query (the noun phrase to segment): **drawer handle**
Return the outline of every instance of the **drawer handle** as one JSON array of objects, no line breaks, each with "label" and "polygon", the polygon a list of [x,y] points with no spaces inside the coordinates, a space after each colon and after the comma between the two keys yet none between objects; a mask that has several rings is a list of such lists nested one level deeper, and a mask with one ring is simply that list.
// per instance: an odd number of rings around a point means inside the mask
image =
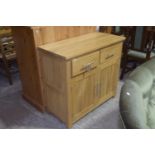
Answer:
[{"label": "drawer handle", "polygon": [[89,63],[84,66],[81,70],[87,71],[86,72],[91,70],[92,68],[92,64],[93,66],[94,62],[90,63]]},{"label": "drawer handle", "polygon": [[112,54],[108,56],[105,58],[108,59],[114,56],[114,54]]}]

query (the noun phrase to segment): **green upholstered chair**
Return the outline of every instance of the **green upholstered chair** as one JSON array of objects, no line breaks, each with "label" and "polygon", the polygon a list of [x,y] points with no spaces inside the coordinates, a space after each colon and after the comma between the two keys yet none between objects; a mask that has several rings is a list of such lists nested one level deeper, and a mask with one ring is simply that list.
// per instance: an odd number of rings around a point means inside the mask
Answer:
[{"label": "green upholstered chair", "polygon": [[152,58],[152,59],[143,64],[135,69],[128,77],[125,82],[125,83],[122,88],[120,96],[120,113],[126,127],[126,128],[137,129],[155,128],[155,58]]}]

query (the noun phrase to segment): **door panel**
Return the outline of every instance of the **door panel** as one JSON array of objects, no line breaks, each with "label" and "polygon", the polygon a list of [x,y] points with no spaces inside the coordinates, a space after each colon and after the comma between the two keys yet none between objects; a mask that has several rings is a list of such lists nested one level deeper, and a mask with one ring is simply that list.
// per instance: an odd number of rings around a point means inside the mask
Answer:
[{"label": "door panel", "polygon": [[101,66],[100,79],[100,100],[104,100],[103,101],[109,98],[110,97],[114,96],[116,91],[118,78],[119,72],[119,67],[120,61],[117,59],[111,63],[105,65],[105,64]]},{"label": "door panel", "polygon": [[73,106],[73,118],[74,120],[81,116],[83,112],[89,111],[90,108],[94,106],[96,98],[96,91],[97,93],[96,87],[98,80],[97,70],[92,70],[94,71],[90,71],[89,74],[85,74],[82,79],[80,77],[79,80],[73,83],[71,87],[72,104]]},{"label": "door panel", "polygon": [[72,79],[71,89],[72,113],[74,122],[75,121],[88,112],[96,106],[101,104],[105,101],[111,97],[115,95],[117,84],[118,79],[119,67],[120,61],[118,57],[117,59],[116,59],[100,66],[93,70],[76,77]]}]

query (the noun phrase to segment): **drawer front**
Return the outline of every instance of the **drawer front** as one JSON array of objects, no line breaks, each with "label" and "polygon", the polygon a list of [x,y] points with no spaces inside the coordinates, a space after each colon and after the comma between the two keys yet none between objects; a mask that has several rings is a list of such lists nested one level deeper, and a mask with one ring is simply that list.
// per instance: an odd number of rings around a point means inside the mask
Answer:
[{"label": "drawer front", "polygon": [[106,62],[110,60],[112,60],[121,56],[122,47],[122,43],[120,44],[115,45],[102,49],[101,48],[101,53],[100,62],[102,63]]},{"label": "drawer front", "polygon": [[89,54],[88,55],[73,59],[72,62],[72,76],[75,76],[85,72],[87,72],[95,68],[99,63],[99,51],[96,51],[96,52]]}]

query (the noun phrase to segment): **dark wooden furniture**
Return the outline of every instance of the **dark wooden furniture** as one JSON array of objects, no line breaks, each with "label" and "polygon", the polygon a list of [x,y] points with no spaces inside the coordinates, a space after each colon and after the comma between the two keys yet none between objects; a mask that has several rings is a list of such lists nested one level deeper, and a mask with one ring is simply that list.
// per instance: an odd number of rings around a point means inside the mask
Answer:
[{"label": "dark wooden furniture", "polygon": [[10,29],[3,29],[5,30],[1,30],[0,33],[0,61],[1,65],[5,72],[10,84],[13,84],[11,73],[10,67],[12,63],[12,62],[16,61],[16,53],[14,47],[14,43],[11,31]]},{"label": "dark wooden furniture", "polygon": [[[137,37],[136,35],[137,31],[137,27],[131,26],[127,26],[129,27],[123,27],[123,31],[122,31],[124,36],[126,37],[126,41],[124,42],[123,51],[122,64],[122,68],[121,79],[122,79],[125,73],[130,70],[135,68],[137,65],[142,63],[150,59],[155,56],[155,53],[153,52],[154,46],[155,35],[155,31],[153,31],[150,29],[149,29],[146,27],[143,28],[143,31],[141,31],[141,38],[135,38]],[[139,44],[137,47],[136,42],[136,40]]]},{"label": "dark wooden furniture", "polygon": [[148,60],[152,57],[155,56],[155,54],[153,51],[155,48],[155,42],[154,44],[155,38],[155,27],[151,26],[110,26],[100,26],[100,32],[112,33],[113,34],[118,35],[122,35],[126,37],[126,41],[124,42],[123,51],[122,63],[121,64],[122,68],[121,79],[122,79],[125,73],[135,68],[137,65],[142,63]]},{"label": "dark wooden furniture", "polygon": [[123,27],[121,26],[100,26],[99,30],[100,32],[109,33],[117,35],[122,35],[123,33]]}]

